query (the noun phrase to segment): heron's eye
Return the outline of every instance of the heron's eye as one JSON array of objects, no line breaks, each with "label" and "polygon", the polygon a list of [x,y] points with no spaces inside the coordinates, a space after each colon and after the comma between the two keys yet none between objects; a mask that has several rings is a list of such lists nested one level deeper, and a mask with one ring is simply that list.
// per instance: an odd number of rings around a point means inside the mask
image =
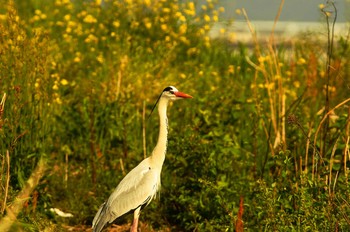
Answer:
[{"label": "heron's eye", "polygon": [[172,94],[176,93],[172,90],[168,91]]}]

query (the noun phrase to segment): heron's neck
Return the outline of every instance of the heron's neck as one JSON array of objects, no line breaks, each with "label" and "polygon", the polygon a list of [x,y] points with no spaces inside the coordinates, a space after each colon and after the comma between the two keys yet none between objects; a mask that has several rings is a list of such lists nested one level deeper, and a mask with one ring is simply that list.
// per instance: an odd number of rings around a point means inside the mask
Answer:
[{"label": "heron's neck", "polygon": [[167,146],[167,141],[168,127],[167,129],[168,124],[167,119],[167,114],[166,116],[167,110],[168,100],[166,99],[160,99],[158,108],[159,118],[159,123],[160,125],[159,130],[159,134],[157,143],[152,153],[152,160],[155,166],[156,166],[161,168],[163,164],[165,157]]}]

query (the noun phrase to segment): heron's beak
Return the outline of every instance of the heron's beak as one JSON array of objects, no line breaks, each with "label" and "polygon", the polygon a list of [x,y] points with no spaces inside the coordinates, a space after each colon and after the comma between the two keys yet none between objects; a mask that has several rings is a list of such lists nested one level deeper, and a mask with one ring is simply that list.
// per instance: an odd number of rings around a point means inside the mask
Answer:
[{"label": "heron's beak", "polygon": [[193,98],[193,97],[187,94],[180,92],[176,92],[174,93],[176,97],[183,98]]}]

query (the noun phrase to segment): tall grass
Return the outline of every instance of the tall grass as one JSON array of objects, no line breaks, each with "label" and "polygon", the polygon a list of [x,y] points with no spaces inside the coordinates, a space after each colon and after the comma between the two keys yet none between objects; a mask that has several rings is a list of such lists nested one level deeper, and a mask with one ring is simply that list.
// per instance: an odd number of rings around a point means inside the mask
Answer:
[{"label": "tall grass", "polygon": [[[32,0],[10,2],[0,8],[0,26],[0,96],[8,96],[0,108],[0,125],[2,170],[0,174],[1,188],[8,191],[0,191],[1,206],[7,214],[18,192],[26,188],[26,182],[41,159],[46,161],[46,172],[29,198],[27,198],[13,228],[31,231],[44,230],[63,230],[69,227],[88,229],[99,206],[109,195],[122,177],[151,152],[157,138],[158,126],[157,116],[146,117],[156,97],[165,86],[172,85],[194,96],[193,101],[178,103],[168,111],[170,133],[167,156],[163,170],[161,197],[146,208],[140,217],[144,230],[202,231],[285,230],[326,230],[347,231],[350,225],[349,160],[349,68],[347,38],[330,37],[334,41],[326,43],[317,35],[301,36],[290,42],[276,42],[273,31],[268,43],[260,43],[246,12],[247,25],[252,31],[253,51],[245,44],[233,45],[225,39],[210,39],[208,32],[224,10],[211,0],[202,5],[191,1],[74,1],[58,0],[46,2]],[[50,208],[57,208],[74,216],[69,218],[63,218],[51,213]],[[322,8],[326,21],[334,18],[328,11],[332,4]],[[219,30],[223,38],[229,36],[225,27]]]}]

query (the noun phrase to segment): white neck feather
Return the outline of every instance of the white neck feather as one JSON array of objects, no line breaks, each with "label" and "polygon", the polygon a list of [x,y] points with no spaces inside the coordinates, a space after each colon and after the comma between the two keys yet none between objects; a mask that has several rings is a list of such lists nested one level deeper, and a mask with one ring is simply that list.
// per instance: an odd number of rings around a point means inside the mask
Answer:
[{"label": "white neck feather", "polygon": [[167,108],[169,100],[164,98],[161,98],[159,102],[158,110],[159,116],[159,123],[160,123],[158,140],[156,145],[153,151],[151,156],[152,162],[155,166],[161,168],[163,164],[165,157],[167,146],[167,142],[168,126],[167,117],[166,112],[167,114]]}]

